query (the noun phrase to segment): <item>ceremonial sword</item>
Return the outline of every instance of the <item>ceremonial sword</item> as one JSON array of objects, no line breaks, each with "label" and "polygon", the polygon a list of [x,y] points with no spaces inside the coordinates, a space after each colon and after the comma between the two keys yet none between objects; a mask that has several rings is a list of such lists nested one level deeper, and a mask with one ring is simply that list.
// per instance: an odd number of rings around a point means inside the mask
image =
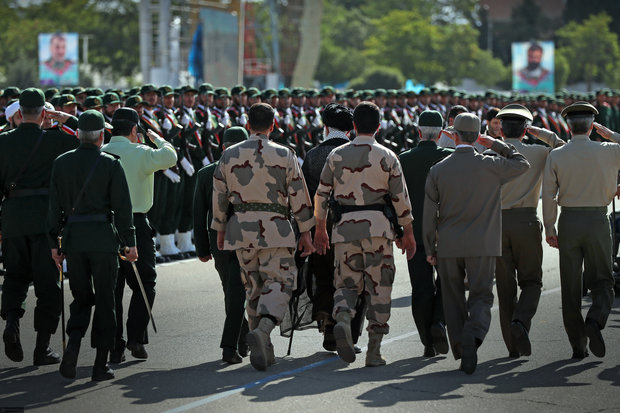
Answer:
[{"label": "ceremonial sword", "polygon": [[[119,250],[119,255],[121,260],[130,262],[131,264],[136,278],[144,300],[146,308],[154,330],[157,334],[157,330],[154,318],[153,317],[151,309],[144,287],[142,282],[137,268],[135,262],[128,260],[126,256],[124,256]],[[125,253],[129,252],[129,248],[125,248]]]}]

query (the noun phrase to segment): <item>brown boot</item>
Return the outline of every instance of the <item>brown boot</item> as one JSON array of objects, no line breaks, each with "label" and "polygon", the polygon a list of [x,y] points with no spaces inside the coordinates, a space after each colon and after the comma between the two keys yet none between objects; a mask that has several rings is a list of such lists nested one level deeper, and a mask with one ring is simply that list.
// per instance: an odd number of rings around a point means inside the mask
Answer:
[{"label": "brown boot", "polygon": [[384,334],[369,332],[369,339],[368,348],[366,356],[366,367],[374,367],[381,366],[386,364],[386,360],[381,356],[380,351],[381,342]]},{"label": "brown boot", "polygon": [[250,361],[252,366],[258,370],[263,371],[269,366],[269,355],[270,333],[275,327],[275,323],[270,319],[266,317],[261,317],[258,327],[247,334],[247,342],[250,348]]},{"label": "brown boot", "polygon": [[339,356],[342,360],[348,363],[353,363],[356,358],[351,331],[351,317],[350,313],[342,311],[342,312],[337,313],[335,319],[337,323],[334,327],[333,332],[336,343],[336,349]]}]

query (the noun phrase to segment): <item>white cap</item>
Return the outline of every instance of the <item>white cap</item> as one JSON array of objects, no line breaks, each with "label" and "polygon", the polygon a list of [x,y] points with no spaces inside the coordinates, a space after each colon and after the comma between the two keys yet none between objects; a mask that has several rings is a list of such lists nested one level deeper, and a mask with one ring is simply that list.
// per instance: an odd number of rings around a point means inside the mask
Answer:
[{"label": "white cap", "polygon": [[5,109],[5,113],[6,119],[8,119],[12,118],[19,109],[20,108],[19,101],[16,101],[11,104]]}]

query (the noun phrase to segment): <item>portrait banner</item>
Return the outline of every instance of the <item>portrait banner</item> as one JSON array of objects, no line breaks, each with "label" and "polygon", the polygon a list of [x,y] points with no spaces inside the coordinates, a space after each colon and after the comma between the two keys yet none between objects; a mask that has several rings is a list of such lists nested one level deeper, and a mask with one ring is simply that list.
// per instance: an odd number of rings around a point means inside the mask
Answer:
[{"label": "portrait banner", "polygon": [[41,85],[50,86],[56,86],[75,85],[79,84],[78,63],[78,33],[40,33],[38,37],[39,55],[39,81]]},{"label": "portrait banner", "polygon": [[554,76],[554,43],[550,41],[545,41],[535,42],[528,42],[512,43],[512,48],[513,90],[523,93],[546,93],[553,94],[555,91]]}]

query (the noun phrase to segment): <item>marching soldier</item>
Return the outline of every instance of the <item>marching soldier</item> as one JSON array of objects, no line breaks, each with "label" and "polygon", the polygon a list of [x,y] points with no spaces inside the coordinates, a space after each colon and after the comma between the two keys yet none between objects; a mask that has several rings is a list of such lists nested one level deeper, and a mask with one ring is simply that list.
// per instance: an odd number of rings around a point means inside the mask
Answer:
[{"label": "marching soldier", "polygon": [[[44,108],[45,101],[43,92],[38,89],[30,88],[23,91],[19,98],[22,121],[19,127],[0,136],[0,183],[2,190],[2,244],[4,265],[6,272],[2,289],[1,316],[6,322],[3,338],[7,357],[14,362],[23,361],[23,351],[20,340],[19,320],[24,316],[25,301],[30,284],[33,284],[37,300],[34,312],[34,328],[37,334],[33,358],[34,365],[42,365],[60,363],[60,356],[49,348],[50,336],[55,333],[59,322],[61,310],[61,292],[58,273],[50,254],[46,236],[45,223],[49,199],[49,184],[53,161],[60,155],[77,147],[79,142],[72,136],[57,130],[44,131],[40,128],[46,115]],[[65,121],[77,128],[77,119],[63,114]]]},{"label": "marching soldier", "polygon": [[[296,282],[297,270],[294,254],[296,244],[295,235],[288,219],[292,212],[300,231],[299,248],[305,257],[314,251],[309,230],[314,226],[310,199],[294,152],[268,140],[268,136],[274,126],[274,109],[265,103],[253,105],[249,112],[249,122],[252,134],[249,140],[230,147],[224,152],[214,173],[213,184],[213,222],[211,227],[218,232],[217,245],[220,250],[235,250],[241,267],[241,276],[246,287],[246,308],[250,330],[247,340],[251,350],[250,360],[253,367],[261,371],[276,362],[269,334],[283,319]],[[234,213],[229,219],[228,211],[231,203]]]},{"label": "marching soldier", "polygon": [[62,155],[55,160],[51,178],[49,212],[47,216],[48,238],[56,266],[61,270],[65,256],[71,276],[69,280],[73,297],[67,328],[69,341],[60,366],[60,373],[67,378],[75,379],[77,361],[82,338],[88,329],[93,305],[95,309],[91,334],[91,346],[97,350],[92,375],[92,381],[108,380],[114,378],[114,374],[107,364],[109,350],[114,349],[116,322],[114,312],[114,292],[118,267],[117,256],[120,247],[129,247],[126,257],[134,262],[137,258],[134,229],[132,224],[131,205],[126,178],[120,162],[112,156],[101,153],[100,148],[104,138],[105,120],[100,112],[89,110],[80,116],[78,128],[79,148]]},{"label": "marching soldier", "polygon": [[[365,293],[368,301],[367,315],[369,339],[366,366],[380,366],[386,363],[380,353],[380,346],[383,336],[389,332],[391,293],[395,272],[392,245],[398,225],[404,226],[404,235],[397,242],[410,259],[415,251],[415,241],[413,237],[411,207],[400,164],[395,154],[378,144],[374,137],[380,125],[381,113],[378,106],[369,102],[361,102],[352,114],[356,137],[351,143],[338,147],[331,152],[323,169],[315,197],[315,215],[317,222],[315,243],[318,254],[325,254],[330,244],[326,226],[327,204],[333,204],[334,220],[331,241],[334,245],[334,254],[336,263],[333,317],[338,322],[334,328],[337,351],[341,359],[349,363],[356,361],[351,331],[351,321],[354,315],[359,294]],[[386,211],[389,203],[393,203],[393,210]]]},{"label": "marching soldier", "polygon": [[227,110],[232,126],[238,126],[245,127],[247,120],[247,116],[245,112],[245,105],[247,101],[247,95],[245,87],[242,85],[237,85],[232,88],[231,91],[232,104]]},{"label": "marching soldier", "polygon": [[[217,246],[217,232],[210,228],[213,215],[212,209],[213,199],[213,174],[219,162],[214,163],[206,166],[198,172],[194,199],[194,235],[198,259],[202,262],[208,262],[212,257],[215,261],[215,267],[219,275],[224,292],[225,310],[225,318],[220,347],[223,351],[222,356],[223,361],[230,364],[242,363],[242,358],[248,355],[246,336],[249,331],[247,320],[244,316],[245,307],[245,290],[241,279],[239,262],[234,251],[220,250]],[[223,149],[248,139],[248,132],[243,127],[232,127],[224,132]]]},{"label": "marching soldier", "polygon": [[[497,259],[495,274],[502,334],[510,357],[517,358],[523,355],[528,356],[532,353],[529,334],[532,319],[536,312],[541,292],[542,282],[542,226],[536,214],[542,182],[542,177],[548,154],[553,149],[565,144],[555,133],[532,126],[528,128],[526,122],[532,121],[532,114],[524,107],[517,104],[509,104],[498,112],[496,118],[501,121],[501,136],[529,161],[530,167],[526,172],[503,185],[501,193],[502,223],[502,256]],[[526,131],[550,146],[522,144]]]},{"label": "marching soldier", "polygon": [[[589,137],[597,109],[589,103],[579,101],[563,109],[562,114],[566,119],[572,134],[571,140],[564,146],[551,152],[548,156],[544,174],[542,195],[543,203],[543,216],[547,242],[553,247],[559,249],[563,321],[573,352],[573,358],[582,359],[588,355],[586,344],[589,339],[589,348],[596,357],[605,356],[605,345],[601,332],[605,326],[613,303],[612,244],[607,208],[617,191],[617,173],[620,168],[620,145],[613,143],[602,143],[591,141]],[[592,302],[584,321],[582,314],[582,275],[585,280],[585,287],[591,290]],[[620,143],[620,135],[594,122],[600,136]],[[557,233],[555,227],[558,204],[562,207]]]},{"label": "marching soldier", "polygon": [[[127,179],[131,200],[136,237],[136,244],[140,257],[137,266],[148,300],[150,308],[152,308],[155,296],[156,273],[155,268],[155,246],[153,240],[153,230],[146,215],[153,205],[153,176],[156,171],[164,170],[176,164],[177,156],[174,147],[151,129],[147,134],[148,138],[157,149],[138,143],[138,131],[140,119],[136,111],[129,108],[120,108],[115,113],[113,119],[113,136],[108,144],[103,147],[103,151],[119,156]],[[115,293],[116,315],[117,323],[115,350],[110,355],[110,362],[119,363],[124,360],[125,344],[135,358],[144,359],[149,357],[144,345],[148,343],[147,327],[149,322],[149,315],[143,298],[138,288],[137,277],[129,263],[121,261]],[[127,314],[127,343],[123,338],[123,315],[122,300],[125,281],[132,291],[130,304]]]}]

